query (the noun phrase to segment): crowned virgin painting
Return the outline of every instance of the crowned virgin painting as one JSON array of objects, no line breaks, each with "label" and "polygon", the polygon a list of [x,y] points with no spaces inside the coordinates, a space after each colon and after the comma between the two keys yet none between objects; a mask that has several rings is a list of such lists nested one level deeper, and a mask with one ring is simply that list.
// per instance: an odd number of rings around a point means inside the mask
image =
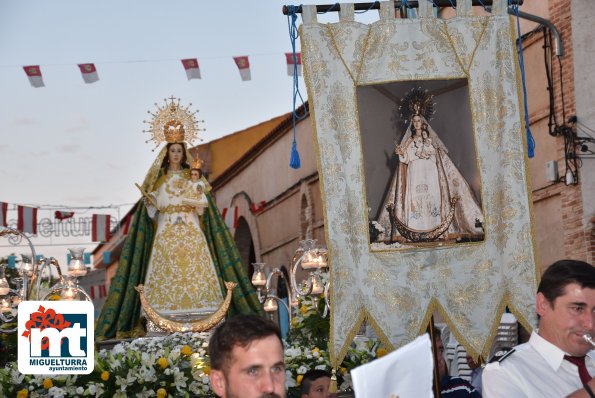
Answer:
[{"label": "crowned virgin painting", "polygon": [[358,103],[364,160],[364,171],[370,223],[369,233],[372,250],[382,250],[424,246],[478,242],[484,240],[484,220],[481,202],[481,181],[476,153],[472,115],[466,79],[390,83],[358,87]]}]

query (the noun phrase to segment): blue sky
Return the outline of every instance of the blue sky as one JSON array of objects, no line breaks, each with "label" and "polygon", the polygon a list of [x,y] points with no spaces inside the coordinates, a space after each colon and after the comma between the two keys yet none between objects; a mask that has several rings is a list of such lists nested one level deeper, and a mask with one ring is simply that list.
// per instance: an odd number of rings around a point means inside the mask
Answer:
[{"label": "blue sky", "polygon": [[[292,110],[291,78],[287,76],[284,53],[291,50],[286,17],[280,11],[284,1],[224,2],[189,0],[158,1],[154,0],[132,1],[0,0],[0,110],[2,117],[2,139],[0,143],[0,202],[29,205],[57,205],[65,208],[131,204],[139,198],[133,182],[141,182],[156,154],[142,131],[155,103],[173,95],[199,110],[198,118],[205,120],[204,142],[226,135]],[[39,253],[65,258],[66,247],[73,239],[58,238],[50,239],[34,238]],[[197,57],[201,66],[202,80],[188,80],[179,59]],[[32,88],[22,68],[26,65],[41,65],[45,88]],[[232,56],[250,55],[252,81],[242,82]],[[84,84],[77,63],[95,63],[101,81],[93,84]],[[79,215],[89,216],[93,213],[119,215],[115,209],[75,210]],[[21,251],[0,241],[0,255]],[[39,212],[38,218],[53,218],[53,211]],[[331,13],[320,20],[337,21],[337,13]],[[363,18],[377,19],[377,13],[371,12]],[[124,215],[130,206],[121,206],[120,216]],[[9,212],[8,219],[16,219],[16,212]],[[307,96],[304,84],[300,81],[301,92]]]}]

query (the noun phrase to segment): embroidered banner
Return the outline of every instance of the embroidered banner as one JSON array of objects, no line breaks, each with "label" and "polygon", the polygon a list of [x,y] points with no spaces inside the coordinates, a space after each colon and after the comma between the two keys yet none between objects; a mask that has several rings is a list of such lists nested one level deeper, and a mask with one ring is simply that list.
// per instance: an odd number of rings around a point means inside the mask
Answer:
[{"label": "embroidered banner", "polygon": [[348,346],[364,318],[370,322],[384,343],[393,348],[406,344],[424,331],[434,310],[440,312],[459,341],[473,354],[487,355],[503,309],[506,305],[529,330],[535,320],[534,298],[537,276],[522,120],[519,105],[519,83],[511,19],[506,14],[506,0],[495,0],[491,16],[472,16],[471,0],[458,0],[457,17],[446,20],[434,17],[431,2],[419,1],[418,19],[396,19],[393,2],[381,2],[380,20],[369,25],[355,22],[353,4],[341,4],[340,23],[318,24],[314,6],[303,6],[301,34],[303,60],[318,151],[331,274],[331,358],[335,367],[345,355]]}]

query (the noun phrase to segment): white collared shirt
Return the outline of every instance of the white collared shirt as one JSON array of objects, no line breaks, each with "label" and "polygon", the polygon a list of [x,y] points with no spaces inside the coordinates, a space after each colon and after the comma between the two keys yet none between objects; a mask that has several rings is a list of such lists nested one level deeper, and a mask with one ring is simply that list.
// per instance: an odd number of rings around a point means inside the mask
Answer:
[{"label": "white collared shirt", "polygon": [[[484,370],[482,377],[482,398],[495,398],[499,397],[514,398],[557,398],[564,397],[578,390],[583,388],[576,365],[564,360],[564,352],[537,334],[533,332],[528,343],[515,347],[515,352],[505,358],[500,362],[494,362],[487,365]],[[595,353],[592,351],[587,354],[586,361],[587,369],[591,375],[595,375]]]}]

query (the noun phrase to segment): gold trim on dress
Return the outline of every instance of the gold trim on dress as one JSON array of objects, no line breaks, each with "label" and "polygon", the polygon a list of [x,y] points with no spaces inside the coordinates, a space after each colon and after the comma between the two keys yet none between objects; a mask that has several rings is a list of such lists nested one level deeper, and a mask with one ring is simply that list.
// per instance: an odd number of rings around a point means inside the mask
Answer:
[{"label": "gold trim on dress", "polygon": [[182,213],[186,212],[187,213],[192,213],[197,211],[194,207],[187,205],[169,205],[162,209],[161,212],[163,214]]}]

